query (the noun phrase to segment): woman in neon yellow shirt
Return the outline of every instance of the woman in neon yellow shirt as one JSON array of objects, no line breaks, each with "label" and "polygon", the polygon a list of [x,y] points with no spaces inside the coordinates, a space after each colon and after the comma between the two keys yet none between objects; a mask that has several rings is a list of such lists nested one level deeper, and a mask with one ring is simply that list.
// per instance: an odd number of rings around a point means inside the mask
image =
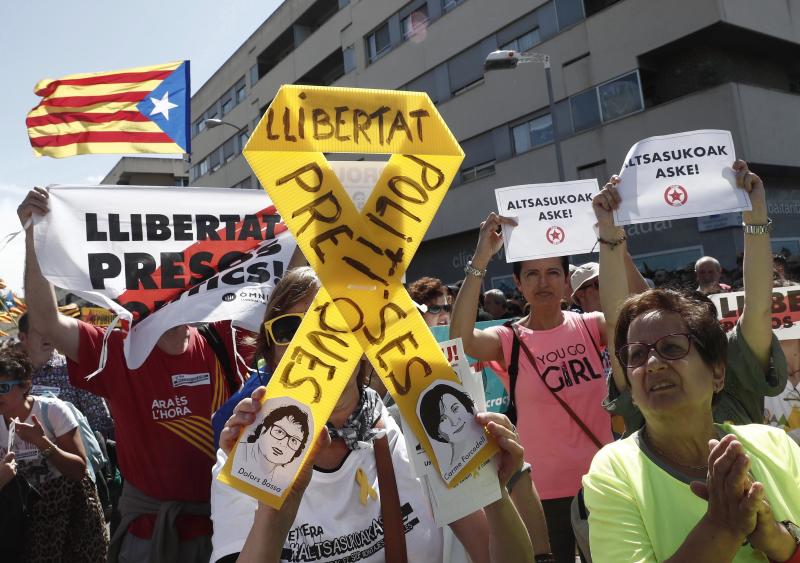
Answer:
[{"label": "woman in neon yellow shirt", "polygon": [[704,305],[669,290],[652,290],[628,299],[620,311],[615,333],[615,350],[636,403],[645,418],[645,426],[629,438],[607,445],[596,455],[583,481],[589,513],[590,543],[593,560],[598,563],[643,561],[705,562],[800,561],[798,529],[791,522],[800,520],[800,448],[780,430],[762,425],[734,426],[712,422],[712,400],[724,384],[727,340],[719,324],[704,311]]}]

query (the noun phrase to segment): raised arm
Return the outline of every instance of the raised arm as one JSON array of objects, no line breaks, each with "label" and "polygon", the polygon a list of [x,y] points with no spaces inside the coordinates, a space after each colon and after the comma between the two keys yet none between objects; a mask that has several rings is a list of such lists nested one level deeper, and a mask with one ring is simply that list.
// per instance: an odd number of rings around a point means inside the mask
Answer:
[{"label": "raised arm", "polygon": [[629,293],[629,278],[626,265],[626,258],[632,262],[628,256],[624,230],[614,225],[613,212],[619,205],[621,199],[615,186],[619,183],[619,176],[614,176],[594,198],[592,203],[598,223],[599,234],[600,294],[602,308],[604,313],[606,330],[606,343],[612,363],[614,381],[619,392],[627,388],[623,372],[614,354],[614,328],[617,322],[619,307]]},{"label": "raised arm", "polygon": [[[750,234],[744,233],[744,261],[743,270],[745,297],[745,304],[740,320],[741,333],[764,370],[768,368],[772,337],[771,316],[772,274],[772,254],[769,234]],[[767,225],[768,219],[764,184],[757,175],[749,171],[747,163],[738,159],[733,165],[737,181],[737,186],[749,193],[753,210],[742,212],[745,225]]]},{"label": "raised arm", "polygon": [[[479,330],[474,327],[483,278],[471,274],[467,274],[454,304],[451,317],[450,332],[450,338],[462,338],[465,352],[474,358],[485,361],[503,361],[502,346],[499,338],[496,334]],[[497,232],[498,228],[502,225],[516,225],[513,219],[490,213],[486,220],[481,224],[478,243],[470,265],[476,269],[485,272],[491,258],[503,245],[502,234]]]},{"label": "raised arm", "polygon": [[25,230],[26,255],[24,276],[25,298],[31,325],[60,351],[75,362],[78,358],[79,348],[79,332],[77,320],[59,314],[55,295],[51,284],[42,275],[34,248],[32,218],[33,213],[44,215],[49,211],[49,194],[43,188],[34,188],[27,195],[16,211]]}]

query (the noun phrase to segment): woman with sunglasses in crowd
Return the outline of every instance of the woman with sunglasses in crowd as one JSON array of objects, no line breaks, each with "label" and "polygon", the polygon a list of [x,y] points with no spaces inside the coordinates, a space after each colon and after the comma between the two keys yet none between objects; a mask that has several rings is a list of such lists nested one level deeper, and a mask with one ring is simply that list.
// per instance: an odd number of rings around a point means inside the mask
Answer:
[{"label": "woman with sunglasses in crowd", "polygon": [[428,326],[444,326],[450,324],[451,303],[451,299],[447,288],[440,279],[429,277],[423,277],[410,284],[408,288],[409,295],[419,308],[425,321]]},{"label": "woman with sunglasses in crowd", "polygon": [[[376,392],[366,386],[365,374],[372,372],[363,358],[342,394],[314,451],[314,467],[309,466],[299,478],[281,510],[276,511],[214,479],[211,496],[214,529],[212,561],[247,561],[302,560],[302,553],[314,553],[313,560],[319,562],[341,560],[354,556],[365,562],[392,560],[384,552],[383,528],[373,537],[381,517],[379,487],[375,484],[376,456],[372,447],[363,447],[384,430],[387,437],[400,505],[404,513],[405,541],[409,562],[442,562],[442,540],[421,484],[413,475],[401,430],[388,414]],[[490,546],[497,561],[532,561],[533,555],[530,540],[521,519],[507,495],[503,493],[501,500],[451,525],[475,563],[490,561]],[[274,289],[267,306],[266,321],[257,348],[272,370],[277,366],[304,314],[311,304],[318,288],[317,278],[310,268],[304,267],[288,271]],[[522,449],[510,423],[503,415],[482,412],[477,419],[497,440],[500,447],[499,476],[504,484],[522,464]],[[219,472],[243,428],[255,422],[266,389],[259,387],[252,396],[239,402],[221,435],[215,475]],[[297,315],[293,330],[279,331],[278,318]],[[366,477],[371,493],[362,496],[363,485],[357,478],[360,472]],[[330,554],[321,554],[322,543],[333,549]]]},{"label": "woman with sunglasses in crowd", "polygon": [[87,471],[87,459],[76,419],[65,403],[57,398],[31,395],[33,368],[25,353],[5,347],[0,353],[0,458],[5,460],[8,453],[13,451],[16,475],[25,479],[35,493],[27,495],[27,500],[37,499],[28,504],[23,536],[14,540],[21,543],[22,561],[44,561],[95,562],[105,560],[108,544],[108,539],[101,505],[94,485]]}]

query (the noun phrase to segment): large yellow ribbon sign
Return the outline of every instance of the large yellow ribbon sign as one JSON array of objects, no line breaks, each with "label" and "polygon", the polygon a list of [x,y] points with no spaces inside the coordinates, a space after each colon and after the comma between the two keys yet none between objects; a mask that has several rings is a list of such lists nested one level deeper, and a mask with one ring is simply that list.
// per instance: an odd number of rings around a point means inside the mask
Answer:
[{"label": "large yellow ribbon sign", "polygon": [[[458,379],[404,287],[401,280],[465,155],[426,93],[287,85],[281,88],[244,149],[245,156],[323,284],[270,382],[260,416],[253,427],[245,430],[219,479],[275,507],[279,508],[298,472],[306,462],[311,445],[331,414],[364,353],[400,407],[408,428],[417,436],[445,482],[451,486],[463,479],[497,451],[497,445],[463,411],[471,409],[471,401],[460,399]],[[367,153],[391,155],[361,214],[356,208],[323,153]]]}]

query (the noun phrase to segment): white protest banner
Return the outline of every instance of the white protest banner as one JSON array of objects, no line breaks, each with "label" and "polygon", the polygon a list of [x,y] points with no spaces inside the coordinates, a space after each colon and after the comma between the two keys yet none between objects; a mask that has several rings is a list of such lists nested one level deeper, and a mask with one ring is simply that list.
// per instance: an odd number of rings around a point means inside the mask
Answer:
[{"label": "white protest banner", "polygon": [[[790,287],[777,287],[772,290],[771,318],[773,331],[780,340],[791,340],[800,338],[800,286],[792,286]],[[709,295],[709,297],[717,308],[718,317],[726,332],[730,331],[735,325],[739,318],[744,307],[744,292],[732,292]]]},{"label": "white protest banner", "polygon": [[43,275],[55,285],[70,290],[91,302],[115,311],[129,328],[124,347],[128,366],[135,370],[142,364],[163,332],[175,326],[188,323],[233,320],[240,326],[256,332],[263,317],[265,302],[277,278],[282,277],[296,245],[264,191],[209,188],[176,189],[172,187],[96,186],[56,186],[49,189],[50,213],[37,218],[34,224],[34,241],[37,256]]},{"label": "white protest banner", "polygon": [[614,214],[616,225],[624,225],[735,212],[751,209],[750,199],[744,191],[736,188],[735,174],[731,167],[736,158],[730,132],[721,130],[699,130],[669,135],[652,137],[638,142],[631,147],[619,174],[621,179],[618,188],[623,202]]},{"label": "white protest banner", "polygon": [[495,194],[499,214],[517,218],[517,227],[503,226],[506,262],[510,263],[525,260],[588,253],[596,243],[596,236],[593,226],[596,222],[591,203],[593,196],[599,191],[596,179],[566,182],[512,186],[496,189]]}]

